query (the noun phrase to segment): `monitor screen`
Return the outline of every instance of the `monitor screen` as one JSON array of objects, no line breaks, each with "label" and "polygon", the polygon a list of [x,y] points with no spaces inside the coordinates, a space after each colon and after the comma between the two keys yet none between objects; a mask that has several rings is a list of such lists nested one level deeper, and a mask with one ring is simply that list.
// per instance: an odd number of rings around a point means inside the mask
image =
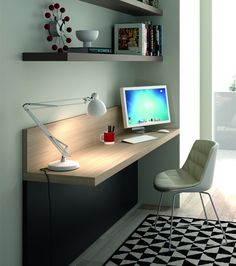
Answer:
[{"label": "monitor screen", "polygon": [[122,111],[123,115],[124,127],[127,128],[141,127],[166,123],[171,123],[170,116],[168,100],[167,89],[166,85],[157,85],[155,86],[126,87],[121,88],[121,99]]}]

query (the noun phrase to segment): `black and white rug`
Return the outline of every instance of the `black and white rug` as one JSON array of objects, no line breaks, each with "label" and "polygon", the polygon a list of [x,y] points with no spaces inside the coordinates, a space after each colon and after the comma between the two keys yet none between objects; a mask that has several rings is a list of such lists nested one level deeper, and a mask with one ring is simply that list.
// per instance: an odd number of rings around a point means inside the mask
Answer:
[{"label": "black and white rug", "polygon": [[[221,222],[227,238],[227,245],[226,245],[220,228],[218,222],[210,220],[208,226],[205,220],[189,218],[174,217],[173,224],[175,227],[172,234],[172,249],[170,252],[169,247],[170,224],[171,218],[168,216],[160,216],[157,225],[157,231],[153,226],[155,219],[155,215],[150,214],[144,220],[118,249],[107,261],[103,266],[129,265],[136,266],[158,266],[162,265],[185,266],[198,265],[217,266],[227,266],[236,265],[236,223],[230,222]],[[224,245],[219,244],[224,243]]]}]

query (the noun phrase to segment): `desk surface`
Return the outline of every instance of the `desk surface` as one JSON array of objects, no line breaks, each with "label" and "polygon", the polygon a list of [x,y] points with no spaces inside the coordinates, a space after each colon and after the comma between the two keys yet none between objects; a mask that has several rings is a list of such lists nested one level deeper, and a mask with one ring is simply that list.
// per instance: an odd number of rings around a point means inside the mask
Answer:
[{"label": "desk surface", "polygon": [[[99,184],[126,167],[144,156],[175,137],[179,134],[179,129],[170,129],[170,133],[161,133],[153,132],[149,134],[157,137],[157,139],[136,144],[129,144],[120,141],[127,136],[133,136],[130,134],[119,134],[114,145],[106,145],[99,141],[90,146],[87,147],[78,152],[73,153],[73,155],[69,159],[79,161],[80,165],[80,168],[76,170],[67,172],[58,172],[48,171],[49,178],[52,183],[74,184],[91,186],[95,186]],[[23,179],[28,181],[47,182],[47,180],[44,173],[40,171],[28,171],[23,173]]]}]

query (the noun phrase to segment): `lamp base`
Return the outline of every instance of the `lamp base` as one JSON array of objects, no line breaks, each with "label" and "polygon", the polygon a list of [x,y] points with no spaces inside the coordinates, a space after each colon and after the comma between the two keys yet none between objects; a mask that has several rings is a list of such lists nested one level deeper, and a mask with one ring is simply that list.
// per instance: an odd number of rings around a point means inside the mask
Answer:
[{"label": "lamp base", "polygon": [[66,161],[57,160],[59,161],[54,161],[48,164],[48,169],[54,171],[62,172],[63,171],[71,171],[79,168],[80,166],[79,162],[74,161],[70,160],[64,160]]}]

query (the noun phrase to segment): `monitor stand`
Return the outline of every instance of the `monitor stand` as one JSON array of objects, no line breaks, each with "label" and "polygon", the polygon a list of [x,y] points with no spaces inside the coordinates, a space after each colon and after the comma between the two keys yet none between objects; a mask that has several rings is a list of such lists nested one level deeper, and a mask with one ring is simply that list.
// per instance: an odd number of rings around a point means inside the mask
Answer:
[{"label": "monitor stand", "polygon": [[132,132],[135,133],[140,134],[144,134],[145,132],[145,127],[134,127],[133,129],[132,127]]}]

